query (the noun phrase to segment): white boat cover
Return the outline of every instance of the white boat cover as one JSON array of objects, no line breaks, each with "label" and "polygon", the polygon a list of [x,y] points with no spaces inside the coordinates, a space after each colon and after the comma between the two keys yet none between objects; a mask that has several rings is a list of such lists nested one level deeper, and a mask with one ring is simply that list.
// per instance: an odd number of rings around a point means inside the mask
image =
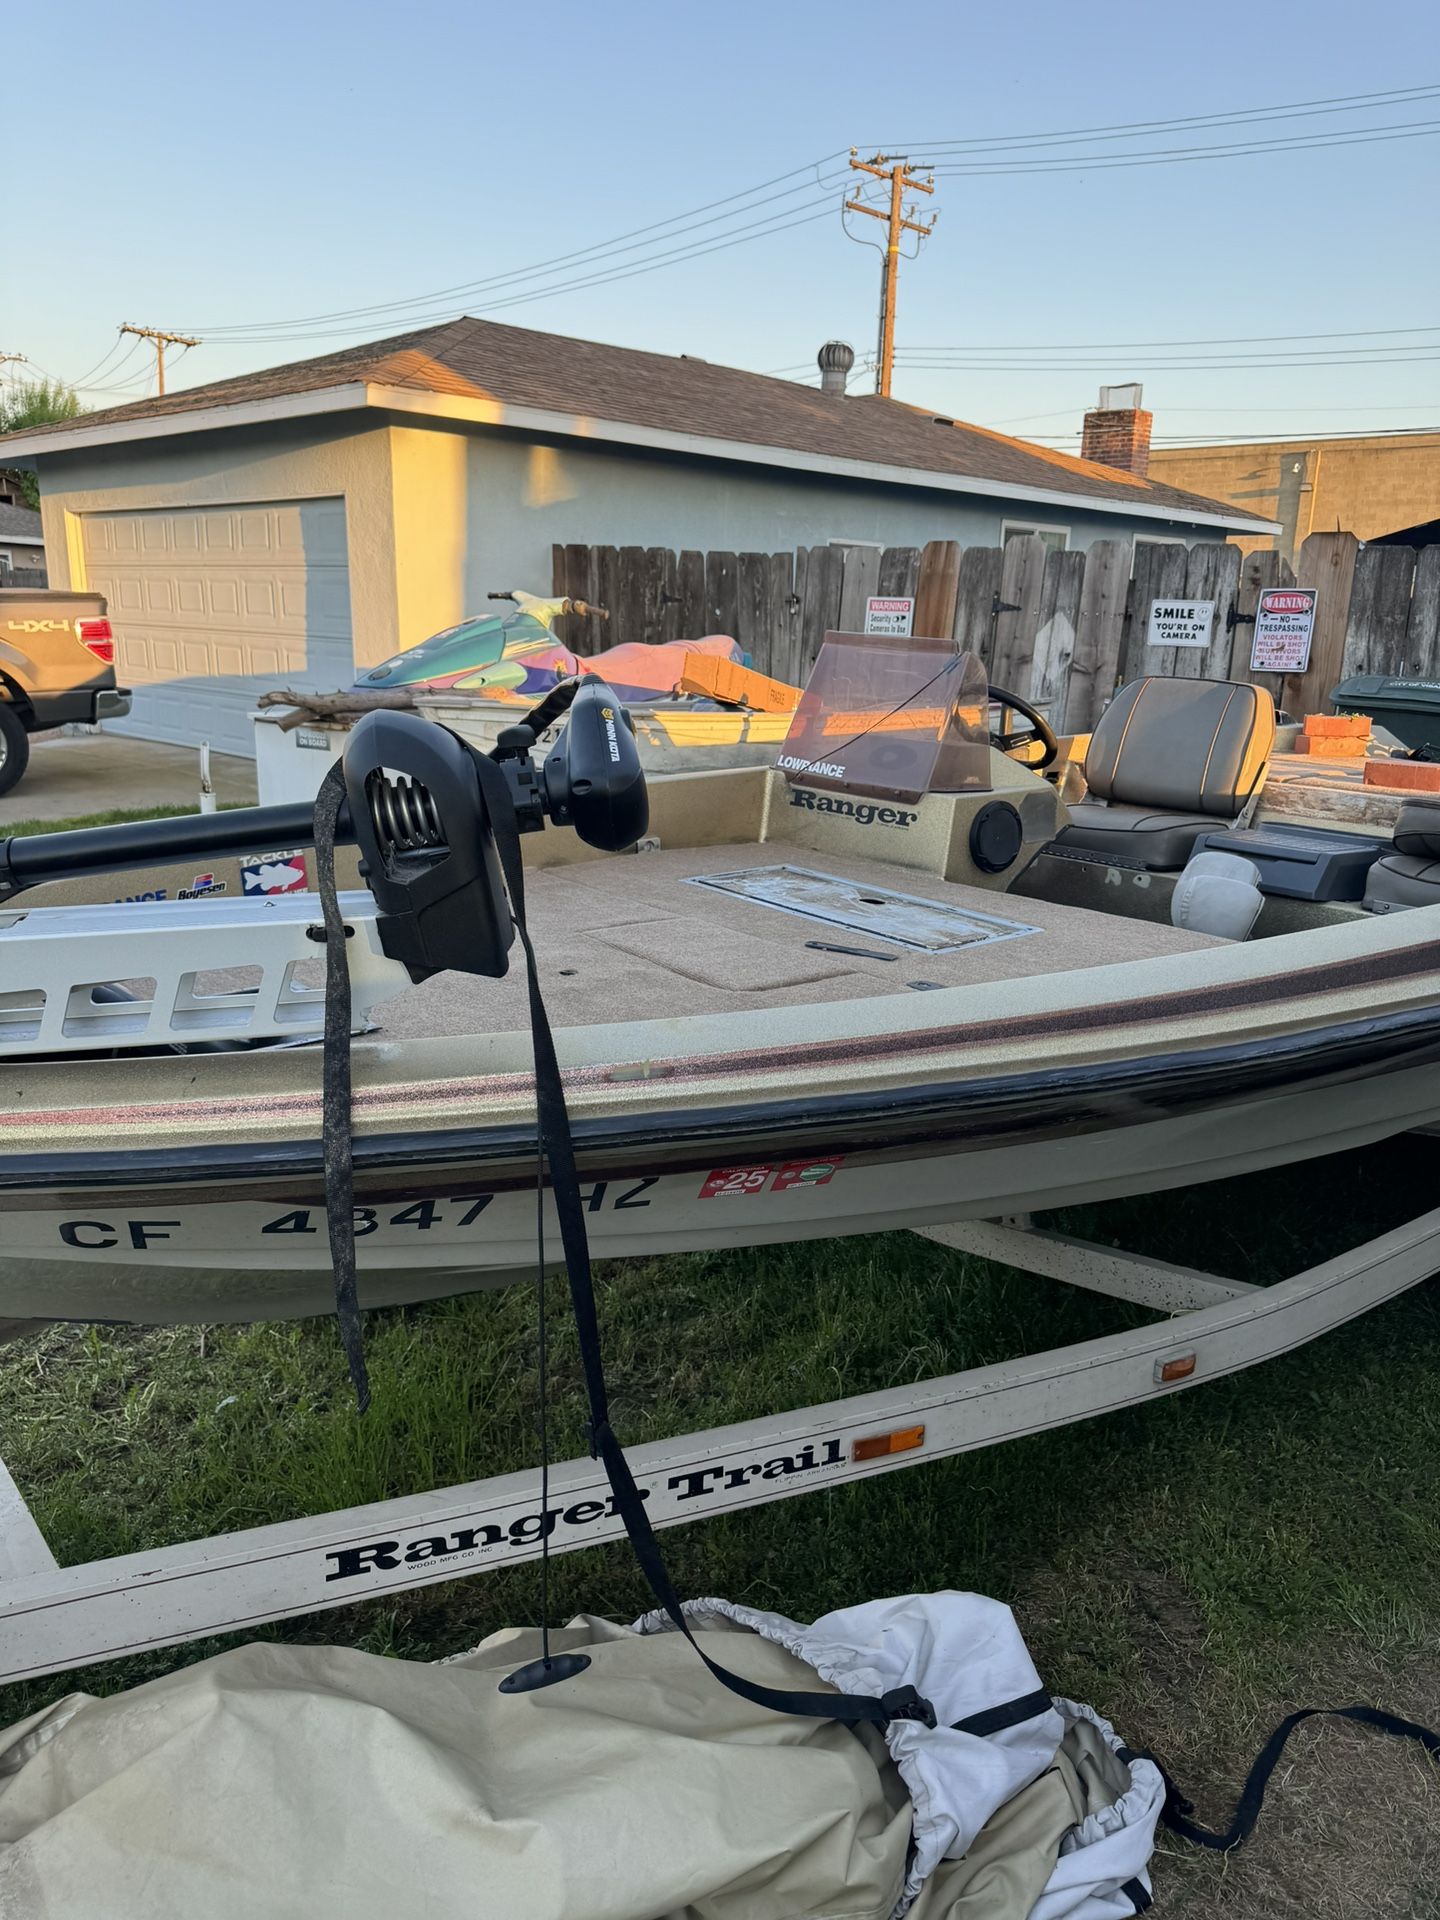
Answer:
[{"label": "white boat cover", "polygon": [[[458,1659],[433,1667],[332,1648],[255,1643],[107,1699],[76,1693],[0,1735],[0,1913],[8,1920],[321,1920],[469,1919],[514,1920],[869,1920],[1108,1920],[1143,1909],[1162,1782],[1148,1760],[1121,1761],[1114,1732],[1087,1707],[1039,1701],[1024,1721],[1012,1716],[1040,1684],[1007,1608],[978,1596],[950,1593],[881,1601],[833,1613],[810,1626],[714,1600],[692,1606],[695,1631],[726,1636],[717,1658],[769,1687],[885,1689],[910,1679],[937,1706],[940,1726],[894,1725],[887,1734],[770,1713],[719,1687],[681,1636],[650,1616],[632,1629],[584,1616],[552,1639],[556,1650],[586,1648],[592,1665],[580,1676],[534,1694],[501,1695],[496,1679],[539,1651],[533,1631],[502,1632]],[[981,1713],[1005,1723],[992,1732],[956,1732],[950,1723]]]}]

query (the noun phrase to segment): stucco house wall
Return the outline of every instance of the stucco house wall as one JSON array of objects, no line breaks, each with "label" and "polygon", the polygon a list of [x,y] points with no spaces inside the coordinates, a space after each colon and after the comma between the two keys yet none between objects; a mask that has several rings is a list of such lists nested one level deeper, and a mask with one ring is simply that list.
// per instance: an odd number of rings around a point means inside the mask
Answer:
[{"label": "stucco house wall", "polygon": [[345,500],[355,665],[370,666],[481,606],[487,591],[516,587],[548,591],[553,543],[636,545],[768,552],[844,539],[910,546],[945,537],[966,544],[998,544],[1005,520],[1067,528],[1072,549],[1105,537],[1224,538],[1222,530],[1082,508],[843,479],[726,461],[445,424],[420,426],[367,412],[41,454],[42,513],[55,586],[86,585],[79,517],[101,511],[208,506],[340,496]]}]

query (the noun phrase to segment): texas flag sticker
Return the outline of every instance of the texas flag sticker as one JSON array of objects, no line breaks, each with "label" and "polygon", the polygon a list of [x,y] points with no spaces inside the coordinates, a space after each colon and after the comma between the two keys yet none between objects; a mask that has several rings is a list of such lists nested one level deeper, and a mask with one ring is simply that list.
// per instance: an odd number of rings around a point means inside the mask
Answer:
[{"label": "texas flag sticker", "polygon": [[304,855],[297,852],[272,854],[257,860],[242,863],[240,869],[243,894],[274,895],[305,890],[307,885],[307,869]]}]

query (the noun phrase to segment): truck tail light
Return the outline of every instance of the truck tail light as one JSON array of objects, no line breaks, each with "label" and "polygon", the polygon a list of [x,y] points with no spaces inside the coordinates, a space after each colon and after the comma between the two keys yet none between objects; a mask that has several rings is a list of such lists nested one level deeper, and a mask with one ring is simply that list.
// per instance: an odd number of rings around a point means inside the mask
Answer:
[{"label": "truck tail light", "polygon": [[80,618],[75,622],[77,636],[83,646],[102,664],[113,667],[115,654],[113,631],[108,618]]}]

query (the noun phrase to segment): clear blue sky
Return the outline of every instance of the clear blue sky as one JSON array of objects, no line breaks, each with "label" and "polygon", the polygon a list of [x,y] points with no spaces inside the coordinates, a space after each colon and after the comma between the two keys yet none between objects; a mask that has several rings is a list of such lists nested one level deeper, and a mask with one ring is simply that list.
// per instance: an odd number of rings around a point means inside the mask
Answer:
[{"label": "clear blue sky", "polygon": [[[25,69],[46,83],[22,122],[0,290],[0,347],[73,381],[108,355],[121,319],[200,332],[206,343],[174,364],[176,387],[311,355],[360,337],[351,321],[318,338],[227,337],[219,331],[416,297],[531,266],[668,219],[858,145],[954,164],[964,156],[940,142],[1000,140],[1422,86],[1440,79],[1433,0],[1309,6],[1102,4],[974,7],[920,0],[899,8],[846,0],[732,0],[723,9],[629,0],[515,5],[248,0],[243,7],[77,1],[29,14]],[[1440,426],[1440,138],[1430,136],[1164,165],[942,176],[937,232],[901,277],[897,394],[982,423],[1055,438],[1075,429],[1101,381],[1142,378],[1158,436]],[[794,174],[768,191],[792,192],[673,239],[564,270],[563,279],[642,264],[649,249],[719,238],[748,221],[836,208],[836,214],[659,270],[492,310],[496,319],[769,371],[807,362],[830,335],[873,350],[879,255],[841,233],[839,199]],[[1440,123],[1439,97],[1228,128],[1158,128],[1142,138],[1012,149],[986,166]],[[140,349],[101,365],[91,404],[136,397],[146,362]],[[1006,370],[929,366],[905,357],[922,349],[1016,350]],[[1109,345],[1345,332],[1352,339],[1197,348]],[[434,307],[477,311],[537,284],[519,280]],[[1259,368],[1166,366],[1246,352],[1284,356]]]}]

